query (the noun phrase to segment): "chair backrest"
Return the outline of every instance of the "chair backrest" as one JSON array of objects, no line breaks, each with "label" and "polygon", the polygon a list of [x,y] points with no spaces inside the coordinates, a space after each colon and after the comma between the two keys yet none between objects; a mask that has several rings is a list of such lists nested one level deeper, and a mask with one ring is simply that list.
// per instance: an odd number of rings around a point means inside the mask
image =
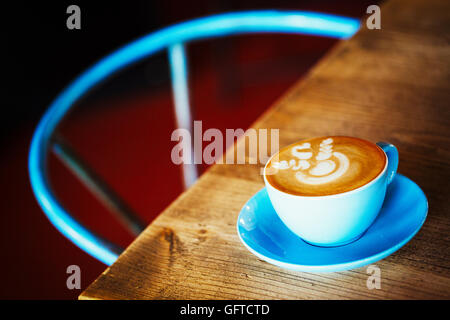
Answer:
[{"label": "chair backrest", "polygon": [[[121,251],[116,245],[100,237],[74,219],[58,201],[51,190],[47,173],[47,154],[50,147],[79,175],[103,200],[108,201],[126,223],[140,230],[139,221],[108,187],[99,182],[95,177],[60,140],[54,138],[55,129],[76,101],[88,93],[90,89],[116,72],[159,51],[167,48],[171,71],[171,76],[177,127],[190,130],[192,122],[189,104],[187,77],[185,43],[191,41],[239,34],[262,33],[285,33],[314,35],[345,39],[352,36],[359,28],[360,24],[357,19],[302,11],[248,11],[244,12],[229,13],[210,16],[181,23],[154,32],[126,45],[98,62],[78,77],[56,98],[40,121],[34,133],[29,153],[29,172],[32,188],[40,206],[50,221],[59,231],[76,245],[94,257],[108,265],[112,264],[117,258]],[[186,165],[183,170],[184,182],[187,187],[195,181],[197,174],[194,167]]]}]

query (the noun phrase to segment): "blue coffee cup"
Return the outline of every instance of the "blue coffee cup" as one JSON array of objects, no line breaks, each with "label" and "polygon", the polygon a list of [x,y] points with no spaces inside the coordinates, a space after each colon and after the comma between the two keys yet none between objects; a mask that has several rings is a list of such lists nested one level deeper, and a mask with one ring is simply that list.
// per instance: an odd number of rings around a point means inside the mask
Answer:
[{"label": "blue coffee cup", "polygon": [[386,157],[385,166],[381,173],[368,183],[354,190],[337,194],[321,196],[305,196],[295,195],[281,191],[270,184],[267,179],[266,172],[268,161],[264,169],[264,180],[270,200],[277,214],[284,224],[293,232],[307,242],[314,245],[330,247],[348,244],[360,238],[363,234],[375,220],[383,204],[388,185],[392,182],[397,171],[399,158],[397,149],[394,145],[378,141],[377,145],[383,150]]}]

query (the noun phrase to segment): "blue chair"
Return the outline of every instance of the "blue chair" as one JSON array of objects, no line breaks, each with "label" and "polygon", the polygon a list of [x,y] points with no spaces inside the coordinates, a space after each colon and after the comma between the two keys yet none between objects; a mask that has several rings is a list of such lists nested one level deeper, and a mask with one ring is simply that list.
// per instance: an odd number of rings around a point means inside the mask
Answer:
[{"label": "blue chair", "polygon": [[[50,147],[65,164],[103,201],[108,204],[122,221],[136,234],[143,230],[143,225],[137,217],[126,205],[77,155],[55,132],[57,126],[77,100],[86,95],[91,88],[120,70],[159,51],[167,48],[171,71],[171,77],[177,127],[191,130],[192,121],[189,104],[185,43],[192,41],[239,34],[262,33],[284,33],[314,35],[343,39],[350,37],[359,29],[360,24],[357,19],[317,13],[297,11],[246,11],[248,12],[229,13],[210,16],[181,23],[154,32],[126,45],[98,62],[78,77],[56,98],[40,121],[34,133],[29,153],[29,172],[32,188],[40,206],[52,224],[66,237],[83,250],[109,266],[116,260],[122,249],[109,241],[100,237],[76,221],[56,199],[50,187],[47,172],[47,155]],[[197,177],[195,166],[184,165],[183,173],[185,186],[192,184]]]}]

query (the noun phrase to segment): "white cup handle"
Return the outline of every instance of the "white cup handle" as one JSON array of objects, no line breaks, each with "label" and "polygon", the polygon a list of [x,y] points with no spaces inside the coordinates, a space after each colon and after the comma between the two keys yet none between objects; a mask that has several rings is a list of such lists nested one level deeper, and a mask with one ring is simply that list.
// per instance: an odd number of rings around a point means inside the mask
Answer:
[{"label": "white cup handle", "polygon": [[397,171],[399,161],[399,157],[397,148],[393,145],[389,143],[385,142],[379,142],[375,143],[386,153],[388,159],[387,176],[387,183],[390,184],[393,180]]}]

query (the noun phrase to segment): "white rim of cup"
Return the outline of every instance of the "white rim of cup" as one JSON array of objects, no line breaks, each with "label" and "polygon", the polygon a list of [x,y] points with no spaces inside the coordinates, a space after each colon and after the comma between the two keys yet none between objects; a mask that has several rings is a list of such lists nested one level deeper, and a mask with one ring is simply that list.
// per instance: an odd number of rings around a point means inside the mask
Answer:
[{"label": "white rim of cup", "polygon": [[[346,195],[360,191],[368,187],[378,181],[383,175],[387,169],[389,160],[386,153],[383,149],[376,144],[370,141],[359,138],[355,138],[372,143],[382,151],[385,156],[386,161],[383,169],[376,177],[366,184],[359,187],[355,189],[340,193],[333,194],[329,195],[316,196],[312,195],[311,196],[303,195],[298,195],[285,192],[278,189],[269,182],[266,177],[266,173],[267,165],[269,164],[273,157],[280,153],[283,150],[299,142],[296,142],[282,148],[269,158],[264,167],[263,175],[265,183],[277,191],[283,194],[293,197],[307,198],[311,199],[328,198],[338,197]],[[335,137],[343,137],[341,136],[328,136],[332,138]]]}]

